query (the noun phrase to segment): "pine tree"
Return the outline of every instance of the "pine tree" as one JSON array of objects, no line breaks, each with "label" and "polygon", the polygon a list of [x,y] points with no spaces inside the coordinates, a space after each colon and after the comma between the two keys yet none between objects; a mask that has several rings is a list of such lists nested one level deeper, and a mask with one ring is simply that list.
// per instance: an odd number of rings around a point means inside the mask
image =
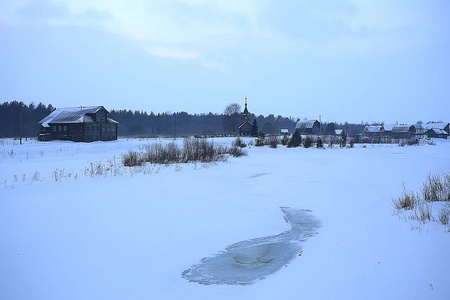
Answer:
[{"label": "pine tree", "polygon": [[313,139],[311,137],[307,136],[304,140],[303,142],[303,146],[306,148],[307,148],[311,147],[313,143]]},{"label": "pine tree", "polygon": [[319,137],[317,137],[316,146],[318,148],[323,148],[323,142],[321,138]]},{"label": "pine tree", "polygon": [[341,141],[340,145],[341,147],[345,147],[346,145],[347,137],[347,133],[346,135],[345,131],[342,131],[341,136]]},{"label": "pine tree", "polygon": [[302,142],[302,138],[298,130],[296,130],[292,136],[292,137],[289,142],[287,146],[289,148],[293,148],[298,147],[300,146]]},{"label": "pine tree", "polygon": [[256,137],[258,136],[259,130],[256,119],[255,119],[252,126],[251,133],[250,131],[251,136]]}]

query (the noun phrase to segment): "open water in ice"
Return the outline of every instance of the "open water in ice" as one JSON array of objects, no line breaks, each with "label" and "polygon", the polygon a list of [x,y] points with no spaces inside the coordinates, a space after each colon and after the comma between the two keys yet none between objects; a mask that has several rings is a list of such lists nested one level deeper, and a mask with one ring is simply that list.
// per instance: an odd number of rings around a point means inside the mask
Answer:
[{"label": "open water in ice", "polygon": [[289,263],[297,256],[301,253],[302,244],[307,238],[317,234],[317,230],[320,226],[320,222],[312,215],[310,210],[300,210],[289,208],[281,208],[285,216],[285,220],[291,225],[291,229],[280,234],[252,239],[236,243],[226,247],[224,251],[212,257],[203,258],[199,264],[193,265],[190,269],[186,270],[182,273],[182,277],[192,282],[208,285],[213,284],[244,285],[252,284],[259,280],[263,279],[267,276],[276,272]]}]

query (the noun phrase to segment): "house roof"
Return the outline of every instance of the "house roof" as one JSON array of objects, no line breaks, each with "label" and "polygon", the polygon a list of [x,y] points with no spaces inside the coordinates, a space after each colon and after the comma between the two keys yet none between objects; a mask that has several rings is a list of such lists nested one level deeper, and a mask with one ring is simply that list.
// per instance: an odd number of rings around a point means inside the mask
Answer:
[{"label": "house roof", "polygon": [[392,131],[392,130],[395,126],[399,126],[398,125],[392,124],[384,124],[383,127],[385,131],[385,132]]},{"label": "house roof", "polygon": [[443,129],[450,123],[441,122],[437,122],[439,123],[428,123],[422,126],[426,129],[431,129],[435,128],[439,129]]},{"label": "house roof", "polygon": [[[87,107],[76,107],[60,108],[55,110],[46,117],[38,123],[45,127],[48,127],[50,123],[93,123],[94,119],[87,114],[94,114],[105,107],[101,106],[89,106]],[[113,119],[108,119],[108,121]]]},{"label": "house roof", "polygon": [[296,129],[300,128],[304,129],[309,128],[313,128],[315,123],[319,123],[319,121],[315,120],[299,120],[296,125]]},{"label": "house roof", "polygon": [[433,131],[435,134],[440,135],[448,135],[448,134],[445,130],[436,128],[433,128],[428,130],[429,131]]},{"label": "house roof", "polygon": [[[391,131],[394,133],[408,133],[412,128],[414,132],[415,131],[415,127],[412,125],[395,125],[392,129]],[[386,128],[385,129],[386,131]]]},{"label": "house roof", "polygon": [[384,128],[382,124],[381,126],[369,125],[371,126],[367,126],[364,128],[364,132],[373,133],[377,133],[384,132]]},{"label": "house roof", "polygon": [[[246,127],[251,128],[253,126],[249,121],[245,120],[239,127],[239,129],[245,128],[244,127],[244,126],[248,126]],[[248,127],[249,126],[251,127]]]}]

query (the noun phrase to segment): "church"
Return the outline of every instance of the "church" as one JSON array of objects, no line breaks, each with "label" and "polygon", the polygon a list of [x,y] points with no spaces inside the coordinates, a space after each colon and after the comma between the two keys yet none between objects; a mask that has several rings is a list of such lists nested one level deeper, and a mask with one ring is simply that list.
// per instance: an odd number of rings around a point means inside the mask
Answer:
[{"label": "church", "polygon": [[242,123],[239,127],[239,135],[242,136],[250,136],[251,134],[252,129],[253,125],[249,122],[249,116],[251,115],[248,110],[247,103],[247,98],[245,98],[245,107],[243,113],[241,114],[244,118],[243,122]]}]

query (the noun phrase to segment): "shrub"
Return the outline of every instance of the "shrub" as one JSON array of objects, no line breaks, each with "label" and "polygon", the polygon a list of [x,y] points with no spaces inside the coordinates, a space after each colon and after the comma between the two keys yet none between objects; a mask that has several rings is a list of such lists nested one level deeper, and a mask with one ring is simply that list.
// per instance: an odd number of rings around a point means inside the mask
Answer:
[{"label": "shrub", "polygon": [[393,199],[393,204],[395,208],[400,209],[412,210],[418,202],[418,198],[416,196],[413,192],[407,192],[405,186],[403,186],[404,190],[403,195],[401,196],[396,200]]},{"label": "shrub", "polygon": [[257,139],[256,137],[255,144],[256,147],[260,147],[264,146],[264,137],[258,137]]},{"label": "shrub", "polygon": [[316,147],[319,148],[323,148],[324,144],[323,146],[323,142],[321,138],[319,137],[317,137],[316,143]]},{"label": "shrub", "polygon": [[407,141],[407,145],[411,146],[414,145],[419,145],[419,141],[420,142],[418,138],[417,137],[413,137],[411,138]]},{"label": "shrub", "polygon": [[242,148],[247,147],[246,143],[239,137],[238,137],[232,142],[232,146],[240,147]]},{"label": "shrub", "polygon": [[288,135],[283,135],[282,139],[281,140],[281,144],[285,146],[287,146],[289,142],[289,138]]},{"label": "shrub", "polygon": [[236,146],[231,146],[233,147],[230,147],[229,151],[228,151],[231,156],[236,157],[246,156],[247,154],[247,152],[240,147]]},{"label": "shrub", "polygon": [[206,162],[211,162],[215,161],[226,160],[225,154],[229,154],[235,157],[243,156],[247,154],[242,148],[236,144],[229,148],[220,145],[218,146],[204,139],[184,139],[182,148],[173,142],[164,146],[159,143],[144,146],[145,153],[139,153],[131,150],[126,154],[122,155],[122,162],[124,166],[141,166],[148,162],[154,164],[186,163],[195,161]]},{"label": "shrub", "polygon": [[129,150],[128,153],[122,155],[122,161],[123,165],[128,167],[139,166],[143,165],[145,162],[142,158],[140,153],[133,151]]},{"label": "shrub", "polygon": [[448,207],[441,208],[440,212],[439,213],[439,219],[443,225],[449,225],[450,207],[450,206],[446,206]]},{"label": "shrub", "polygon": [[313,139],[311,137],[307,136],[304,140],[303,142],[303,146],[306,148],[307,148],[311,147],[313,143]]},{"label": "shrub", "polygon": [[433,219],[432,214],[432,206],[426,202],[424,201],[420,201],[417,206],[418,209],[415,210],[414,213],[415,214],[414,219],[421,221],[423,223],[425,223],[432,220]]},{"label": "shrub", "polygon": [[450,201],[450,172],[445,174],[428,174],[427,178],[425,182],[421,191],[423,196],[424,200],[428,202],[443,201]]},{"label": "shrub", "polygon": [[353,139],[351,139],[350,142],[350,148],[353,148],[355,143]]},{"label": "shrub", "polygon": [[273,136],[272,136],[267,139],[267,144],[268,144],[270,148],[277,148],[277,147],[280,142],[278,138],[279,137]]}]

